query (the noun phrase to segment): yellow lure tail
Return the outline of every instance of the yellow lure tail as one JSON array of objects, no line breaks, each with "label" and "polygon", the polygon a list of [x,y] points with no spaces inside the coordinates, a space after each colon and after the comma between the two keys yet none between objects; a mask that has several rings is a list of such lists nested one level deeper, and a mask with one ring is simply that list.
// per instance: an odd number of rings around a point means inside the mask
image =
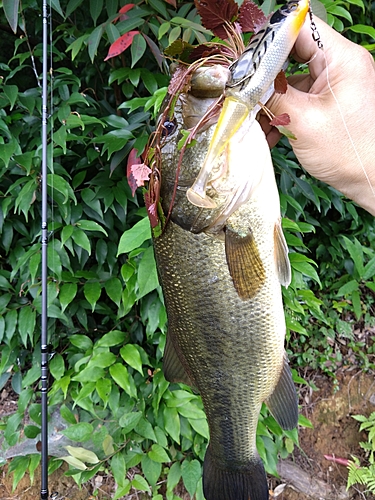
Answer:
[{"label": "yellow lure tail", "polygon": [[204,208],[215,208],[216,204],[206,193],[207,186],[212,169],[213,162],[224,150],[228,143],[241,126],[250,111],[247,106],[232,97],[227,97],[224,101],[223,107],[216,127],[203,165],[194,183],[187,191],[187,198],[193,205]]}]

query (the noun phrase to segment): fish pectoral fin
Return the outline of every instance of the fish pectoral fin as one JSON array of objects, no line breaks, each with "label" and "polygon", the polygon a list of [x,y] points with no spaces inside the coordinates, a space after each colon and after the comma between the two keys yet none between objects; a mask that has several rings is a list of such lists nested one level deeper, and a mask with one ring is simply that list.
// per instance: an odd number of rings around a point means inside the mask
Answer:
[{"label": "fish pectoral fin", "polygon": [[288,256],[288,247],[282,230],[281,223],[277,222],[274,228],[274,238],[275,258],[276,268],[279,280],[281,285],[288,287],[291,281],[291,269],[290,262]]},{"label": "fish pectoral fin", "polygon": [[272,394],[265,401],[270,411],[283,430],[291,430],[297,426],[298,422],[298,400],[296,391],[288,361],[285,356],[282,371],[278,382]]},{"label": "fish pectoral fin", "polygon": [[171,335],[167,333],[166,345],[165,347],[163,365],[163,370],[166,380],[172,383],[183,383],[192,387],[196,386],[195,385],[182,364],[171,339]]},{"label": "fish pectoral fin", "polygon": [[230,275],[233,281],[234,286],[239,296],[243,301],[254,297],[264,283],[266,278],[264,267],[255,240],[251,231],[246,235],[242,236],[228,227],[225,227],[225,244],[226,258]]}]

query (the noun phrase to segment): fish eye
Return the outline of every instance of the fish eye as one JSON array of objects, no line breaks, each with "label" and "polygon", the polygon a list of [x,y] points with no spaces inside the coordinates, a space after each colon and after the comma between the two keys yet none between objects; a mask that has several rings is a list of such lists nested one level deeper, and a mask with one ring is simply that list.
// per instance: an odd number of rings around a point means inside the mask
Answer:
[{"label": "fish eye", "polygon": [[295,11],[298,7],[298,3],[296,2],[290,2],[288,5],[289,12],[290,11]]},{"label": "fish eye", "polygon": [[177,124],[173,121],[165,120],[162,126],[162,136],[165,137],[166,137],[172,134],[176,129]]}]

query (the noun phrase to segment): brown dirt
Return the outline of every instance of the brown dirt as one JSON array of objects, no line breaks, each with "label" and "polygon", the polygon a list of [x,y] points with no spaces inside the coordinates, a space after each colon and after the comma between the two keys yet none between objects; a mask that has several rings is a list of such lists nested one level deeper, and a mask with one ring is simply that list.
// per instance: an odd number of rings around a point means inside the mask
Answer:
[{"label": "brown dirt", "polygon": [[[336,391],[332,379],[319,375],[315,375],[314,382],[319,390],[314,392],[308,389],[301,390],[302,413],[309,418],[315,429],[301,428],[299,435],[301,449],[294,452],[293,459],[295,465],[312,478],[324,481],[332,491],[332,499],[346,498],[348,500],[375,500],[373,496],[365,495],[353,489],[345,495],[347,473],[346,468],[326,459],[324,455],[340,458],[350,458],[353,454],[363,459],[363,453],[358,443],[367,436],[358,432],[359,424],[351,416],[361,414],[368,415],[375,410],[375,382],[373,374],[367,374],[342,370],[337,376]],[[82,488],[78,487],[72,478],[63,475],[68,466],[64,466],[49,477],[50,500],[104,500],[111,499],[115,490],[113,480],[103,475],[98,475]],[[34,485],[31,487],[28,475],[23,478],[14,493],[12,490],[12,477],[8,476],[6,466],[0,469],[0,500],[34,500],[40,497],[40,472],[36,471]],[[310,500],[318,497],[311,497],[298,490],[298,484],[292,484],[296,478],[276,480],[271,477],[270,482],[271,499],[282,500]],[[15,395],[8,389],[5,397],[0,397],[0,417],[14,410]],[[178,495],[185,500],[189,500],[189,495],[179,490]],[[134,493],[126,496],[127,500],[141,498]]]}]

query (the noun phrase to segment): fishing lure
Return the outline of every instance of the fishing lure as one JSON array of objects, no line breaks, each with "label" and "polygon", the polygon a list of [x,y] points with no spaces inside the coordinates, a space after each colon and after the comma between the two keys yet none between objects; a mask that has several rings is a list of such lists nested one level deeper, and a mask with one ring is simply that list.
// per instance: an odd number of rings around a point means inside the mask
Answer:
[{"label": "fishing lure", "polygon": [[215,203],[206,193],[210,181],[210,177],[215,160],[224,150],[230,140],[251,112],[253,121],[259,109],[259,102],[266,102],[273,93],[273,83],[288,57],[306,17],[309,7],[309,0],[294,0],[289,2],[274,13],[265,26],[251,39],[250,43],[238,60],[233,63],[229,68],[231,75],[226,85],[224,104],[203,165],[194,183],[187,191],[188,200],[194,205],[204,208],[215,208]]}]

